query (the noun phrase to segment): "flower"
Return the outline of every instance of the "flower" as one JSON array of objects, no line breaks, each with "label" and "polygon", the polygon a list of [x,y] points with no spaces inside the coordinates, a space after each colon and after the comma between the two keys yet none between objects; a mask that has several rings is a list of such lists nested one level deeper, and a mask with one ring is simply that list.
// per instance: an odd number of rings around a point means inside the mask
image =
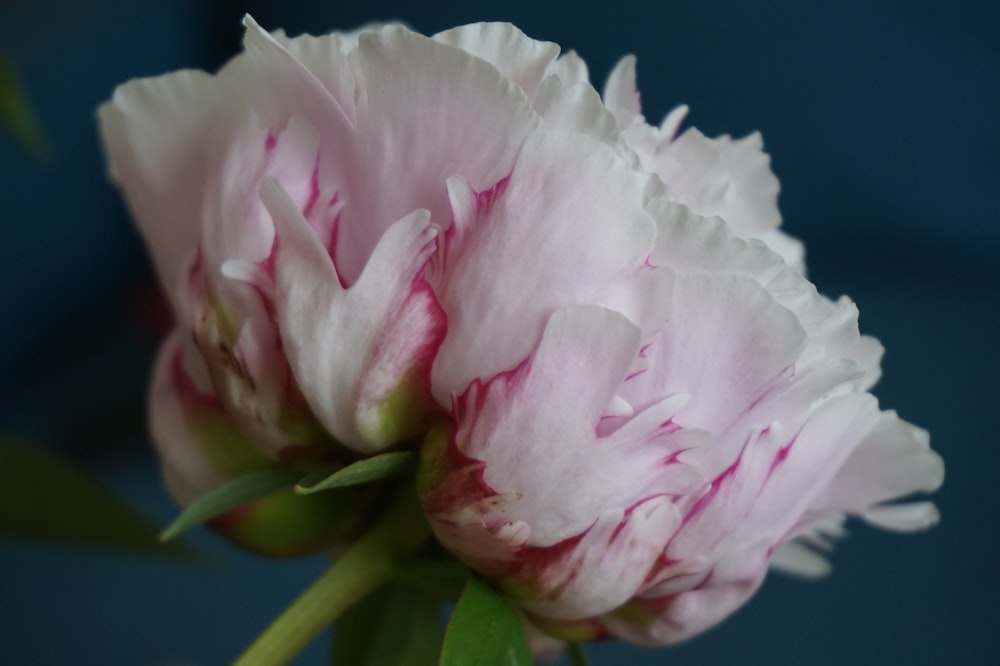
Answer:
[{"label": "flower", "polygon": [[621,61],[600,97],[580,57],[527,37],[510,24],[473,24],[425,38],[397,25],[321,37],[267,34],[248,17],[244,52],[213,77],[193,70],[125,84],[99,112],[112,173],[124,191],[177,313],[178,329],[163,350],[153,386],[153,431],[170,489],[184,503],[239,471],[300,461],[347,461],[398,448],[420,448],[419,496],[436,537],[453,555],[499,586],[533,624],[552,635],[576,639],[613,636],[648,644],[674,643],[715,624],[753,595],[771,563],[808,575],[826,567],[818,552],[848,514],[903,532],[936,522],[932,504],[890,502],[940,485],[944,469],[923,431],[880,409],[868,390],[878,377],[881,346],[858,332],[854,303],[825,299],[805,277],[800,243],[778,231],[777,186],[759,137],[709,139],[692,129],[676,135],[685,107],[653,129],[640,113],[632,58]]}]

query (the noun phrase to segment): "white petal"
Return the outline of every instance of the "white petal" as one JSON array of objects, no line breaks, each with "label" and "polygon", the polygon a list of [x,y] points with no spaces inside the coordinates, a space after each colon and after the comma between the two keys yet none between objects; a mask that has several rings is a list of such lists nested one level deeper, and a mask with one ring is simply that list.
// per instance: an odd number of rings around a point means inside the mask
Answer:
[{"label": "white petal", "polygon": [[195,251],[201,234],[201,207],[207,173],[205,147],[213,127],[219,102],[219,90],[212,76],[200,71],[184,70],[153,79],[134,80],[117,88],[112,99],[98,109],[101,132],[112,178],[120,184],[133,216],[149,247],[161,282],[176,308],[177,304],[174,288],[179,282],[183,268]]},{"label": "white petal", "polygon": [[559,54],[559,46],[553,43],[531,39],[515,26],[509,23],[485,22],[461,26],[433,35],[433,40],[461,49],[490,63],[505,77],[517,83],[529,98],[533,98],[547,70]]}]

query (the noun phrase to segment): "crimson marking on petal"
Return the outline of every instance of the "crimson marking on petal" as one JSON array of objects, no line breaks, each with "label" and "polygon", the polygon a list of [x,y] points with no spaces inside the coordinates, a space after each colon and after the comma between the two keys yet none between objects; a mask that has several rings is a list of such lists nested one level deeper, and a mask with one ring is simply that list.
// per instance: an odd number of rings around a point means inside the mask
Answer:
[{"label": "crimson marking on petal", "polygon": [[482,215],[488,214],[497,201],[506,189],[510,179],[509,174],[497,182],[494,186],[487,190],[475,193],[476,213]]},{"label": "crimson marking on petal", "polygon": [[273,129],[270,129],[267,134],[265,141],[265,152],[268,156],[273,152],[277,145],[278,137],[275,133]]},{"label": "crimson marking on petal", "polygon": [[[776,470],[787,458],[793,445],[797,442],[798,432],[788,443],[780,448],[775,456],[767,473],[764,483],[766,484]],[[767,428],[761,432],[762,435],[769,431],[769,428]],[[763,484],[761,489],[763,491]]]},{"label": "crimson marking on petal", "polygon": [[742,446],[740,452],[735,459],[730,465],[711,481],[706,492],[696,501],[694,505],[682,518],[682,525],[686,525],[698,515],[712,500],[719,491],[721,486],[726,480],[734,475],[741,464],[742,458],[750,442],[749,436]]}]

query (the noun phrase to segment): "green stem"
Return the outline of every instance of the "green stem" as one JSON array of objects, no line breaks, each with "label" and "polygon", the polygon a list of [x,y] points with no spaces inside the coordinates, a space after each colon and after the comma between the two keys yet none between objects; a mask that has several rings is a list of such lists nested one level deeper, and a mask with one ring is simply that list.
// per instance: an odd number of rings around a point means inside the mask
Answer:
[{"label": "green stem", "polygon": [[286,609],[246,650],[233,666],[278,666],[288,663],[320,633],[327,628],[347,609],[390,578],[396,558],[414,549],[424,541],[428,533],[428,527],[417,503],[413,489],[408,487],[379,523],[344,553]]}]

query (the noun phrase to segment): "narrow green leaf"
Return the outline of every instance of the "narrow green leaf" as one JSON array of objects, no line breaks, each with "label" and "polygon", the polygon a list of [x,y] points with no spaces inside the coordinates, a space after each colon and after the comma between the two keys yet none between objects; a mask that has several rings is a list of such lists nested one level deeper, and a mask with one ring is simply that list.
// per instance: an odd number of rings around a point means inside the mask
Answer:
[{"label": "narrow green leaf", "polygon": [[408,560],[400,562],[395,566],[392,577],[394,581],[411,588],[433,596],[442,600],[456,603],[459,599],[470,575],[469,569],[453,560],[438,561],[432,560]]},{"label": "narrow green leaf", "polygon": [[568,643],[567,646],[568,652],[572,666],[589,666],[590,662],[581,643]]},{"label": "narrow green leaf", "polygon": [[417,462],[417,453],[409,452],[391,452],[382,454],[356,462],[337,471],[320,481],[310,484],[311,478],[304,479],[294,488],[298,494],[307,494],[337,488],[362,484],[394,477],[402,476],[415,470]]},{"label": "narrow green leaf", "polygon": [[154,522],[132,508],[69,461],[46,449],[17,443],[7,438],[0,438],[0,536],[73,545],[126,550],[194,559],[196,555],[191,549],[178,544],[164,545],[157,540],[157,529]]},{"label": "narrow green leaf", "polygon": [[402,585],[389,583],[346,612],[336,624],[334,643],[334,666],[435,666],[443,638],[443,621],[440,602],[434,598]]},{"label": "narrow green leaf", "polygon": [[0,54],[0,125],[9,131],[28,153],[37,158],[47,155],[50,150],[49,144],[36,118],[11,66],[5,57]]},{"label": "narrow green leaf", "polygon": [[218,488],[206,493],[185,509],[160,535],[161,541],[169,541],[185,531],[246,503],[263,497],[279,490],[290,488],[301,477],[302,473],[287,469],[276,469],[251,473],[237,478]]},{"label": "narrow green leaf", "polygon": [[531,666],[532,661],[519,618],[503,597],[496,591],[474,578],[470,578],[453,614],[447,630],[439,666]]}]

